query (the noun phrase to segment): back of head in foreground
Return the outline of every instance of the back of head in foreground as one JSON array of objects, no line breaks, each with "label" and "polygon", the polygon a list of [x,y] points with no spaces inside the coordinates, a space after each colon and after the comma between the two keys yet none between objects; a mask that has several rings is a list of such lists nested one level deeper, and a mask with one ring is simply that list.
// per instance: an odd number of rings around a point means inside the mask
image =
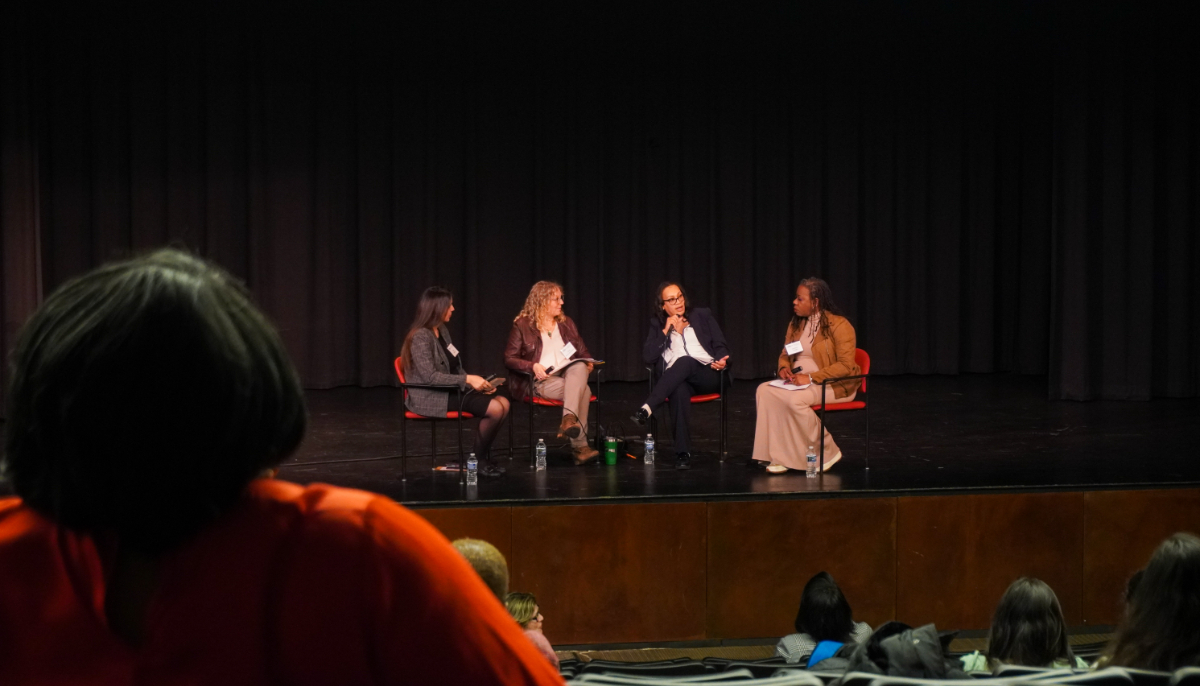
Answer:
[{"label": "back of head in foreground", "polygon": [[116,537],[122,549],[155,556],[179,546],[231,507],[254,477],[288,457],[302,439],[307,419],[299,380],[273,327],[251,303],[243,287],[217,267],[177,250],[161,250],[148,255],[106,265],[68,282],[53,293],[23,327],[13,354],[6,458],[2,468],[26,504],[59,525],[79,532]]},{"label": "back of head in foreground", "polygon": [[452,542],[452,546],[464,557],[500,602],[504,602],[508,593],[509,577],[506,559],[500,551],[492,544],[484,540],[468,538],[461,538]]},{"label": "back of head in foreground", "polygon": [[1164,541],[1153,554],[1127,605],[1126,613],[1102,659],[1101,664],[1170,672],[1188,666],[1200,666],[1200,538],[1189,533],[1176,533]]},{"label": "back of head in foreground", "polygon": [[996,608],[990,629],[987,652],[988,662],[993,668],[1000,664],[1006,664],[1036,667],[1051,667],[1058,661],[1074,668],[1074,656],[1070,649],[1066,624],[1059,600],[1051,587],[1039,579],[1023,577],[1013,582],[1005,592]]},{"label": "back of head in foreground", "polygon": [[0,683],[219,683],[223,684],[428,683],[516,684],[553,683],[559,679],[463,560],[428,523],[382,496],[321,485],[303,486],[255,478],[284,459],[297,445],[306,427],[302,391],[276,333],[232,278],[201,260],[173,250],[102,267],[61,287],[26,324],[13,357],[11,418],[5,467],[23,501],[0,500],[0,636]]},{"label": "back of head in foreground", "polygon": [[855,626],[850,605],[834,579],[826,572],[822,571],[812,577],[804,587],[800,606],[794,622],[794,627],[797,632],[810,635],[815,642],[827,641],[850,642]]}]

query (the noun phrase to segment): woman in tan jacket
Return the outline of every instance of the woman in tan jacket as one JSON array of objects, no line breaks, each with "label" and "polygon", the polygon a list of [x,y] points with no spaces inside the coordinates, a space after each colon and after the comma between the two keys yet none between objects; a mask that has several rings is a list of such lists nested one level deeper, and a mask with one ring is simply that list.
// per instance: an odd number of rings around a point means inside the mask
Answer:
[{"label": "woman in tan jacket", "polygon": [[[811,406],[820,404],[820,382],[825,379],[856,375],[861,372],[855,362],[856,337],[854,328],[847,319],[839,314],[828,284],[819,278],[807,278],[798,285],[793,303],[795,315],[788,327],[784,347],[777,364],[778,377],[785,383],[807,387],[792,391],[764,382],[756,392],[757,414],[753,459],[768,463],[767,470],[773,473],[785,473],[788,469],[805,470],[808,446],[817,447],[819,421]],[[854,398],[859,380],[848,380],[826,386],[825,404],[850,402]],[[824,431],[826,470],[843,457],[829,432]]]}]

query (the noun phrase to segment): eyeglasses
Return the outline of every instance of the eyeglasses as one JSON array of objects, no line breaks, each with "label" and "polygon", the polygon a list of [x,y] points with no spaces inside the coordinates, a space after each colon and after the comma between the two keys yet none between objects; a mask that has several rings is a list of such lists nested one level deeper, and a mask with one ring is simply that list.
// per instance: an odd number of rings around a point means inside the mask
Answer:
[{"label": "eyeglasses", "polygon": [[673,305],[684,300],[684,296],[681,294],[671,298],[667,298],[663,300],[664,303]]}]

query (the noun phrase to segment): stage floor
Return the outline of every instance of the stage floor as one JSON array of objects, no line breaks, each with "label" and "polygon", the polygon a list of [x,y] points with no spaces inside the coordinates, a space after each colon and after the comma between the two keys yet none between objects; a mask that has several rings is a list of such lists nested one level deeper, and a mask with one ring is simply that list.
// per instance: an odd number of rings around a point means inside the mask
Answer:
[{"label": "stage floor", "polygon": [[[845,454],[843,461],[815,480],[797,471],[775,476],[749,464],[754,432],[754,394],[757,381],[738,381],[731,390],[728,423],[728,458],[718,461],[719,407],[716,403],[693,407],[694,468],[676,472],[669,439],[660,423],[658,464],[647,466],[638,459],[622,458],[617,465],[573,466],[565,442],[553,438],[558,419],[550,408],[540,408],[535,429],[550,445],[548,471],[532,472],[527,444],[527,406],[515,405],[512,417],[518,451],[511,460],[506,456],[508,429],[502,431],[495,450],[508,473],[501,478],[483,478],[477,487],[461,488],[457,472],[432,472],[427,423],[409,422],[408,480],[400,481],[399,438],[400,392],[392,388],[309,390],[310,432],[297,454],[282,467],[280,477],[299,482],[323,482],[378,492],[415,507],[461,507],[465,505],[563,504],[777,498],[866,497],[993,491],[1000,492],[1166,488],[1200,484],[1200,462],[1193,454],[1200,399],[1078,403],[1046,400],[1045,378],[1002,375],[876,377],[871,381],[870,470],[866,469],[863,412],[830,413],[829,424]],[[605,383],[602,416],[612,432],[638,434],[628,416],[646,390],[643,383]],[[456,440],[452,422],[438,427],[439,463],[455,460]],[[473,433],[464,431],[468,450]],[[628,451],[641,456],[640,445]]]}]

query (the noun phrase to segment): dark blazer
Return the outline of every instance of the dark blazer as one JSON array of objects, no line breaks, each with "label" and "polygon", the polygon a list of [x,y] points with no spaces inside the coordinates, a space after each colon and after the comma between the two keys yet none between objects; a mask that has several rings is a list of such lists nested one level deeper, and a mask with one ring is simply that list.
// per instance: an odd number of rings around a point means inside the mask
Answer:
[{"label": "dark blazer", "polygon": [[[449,373],[450,366],[444,350],[431,330],[422,328],[414,334],[410,346],[410,353],[412,360],[412,369],[404,369],[406,381],[413,383],[428,384],[457,384],[459,392],[466,392],[469,387],[466,383],[466,373],[455,374]],[[444,417],[449,408],[450,390],[445,390],[412,388],[408,390],[405,406],[412,412],[425,416]],[[447,329],[444,324],[439,326],[439,334],[449,344],[453,344]]]},{"label": "dark blazer", "polygon": [[[512,325],[505,351],[505,367],[523,374],[514,374],[509,383],[513,399],[525,399],[531,395],[531,383],[533,372],[533,365],[540,360],[542,352],[542,340],[540,334],[529,317],[519,317]],[[565,344],[572,343],[576,350],[571,359],[592,357],[571,318],[564,315],[564,319],[558,323],[559,333]]]},{"label": "dark blazer", "polygon": [[[689,324],[694,330],[698,340],[706,352],[716,361],[730,354],[724,335],[711,312],[708,308],[695,308],[684,314]],[[665,321],[661,321],[657,316],[651,316],[650,321],[650,329],[643,348],[643,359],[646,364],[653,364],[657,373],[662,373],[665,369],[665,362],[661,354],[670,347],[670,332],[664,334]]]}]

